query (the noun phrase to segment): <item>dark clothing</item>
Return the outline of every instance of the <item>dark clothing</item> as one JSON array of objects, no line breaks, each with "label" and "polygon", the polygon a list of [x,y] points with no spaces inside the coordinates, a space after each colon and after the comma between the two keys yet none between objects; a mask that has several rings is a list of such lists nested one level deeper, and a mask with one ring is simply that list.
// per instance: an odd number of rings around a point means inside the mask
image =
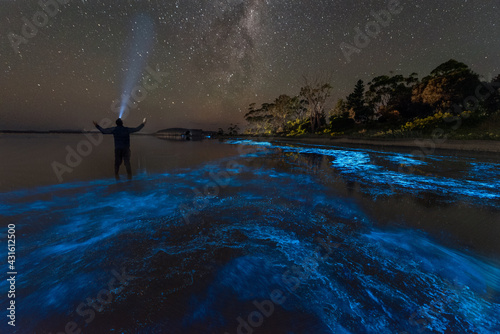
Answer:
[{"label": "dark clothing", "polygon": [[130,161],[130,157],[131,153],[130,148],[130,134],[139,131],[145,126],[142,124],[135,128],[130,128],[122,126],[118,126],[104,129],[98,125],[95,125],[99,131],[104,134],[113,134],[114,138],[115,150],[115,162],[114,166],[115,176],[118,180],[119,176],[119,168],[123,160],[127,172],[128,178],[131,179],[132,175]]},{"label": "dark clothing", "polygon": [[119,168],[123,160],[127,173],[130,178],[131,174],[131,170],[130,159],[131,152],[129,148],[119,149],[121,148],[115,148],[115,166],[114,164],[115,171],[115,175],[119,175]]},{"label": "dark clothing", "polygon": [[118,126],[104,129],[98,125],[96,126],[99,131],[104,134],[113,134],[114,138],[115,148],[124,149],[130,147],[130,134],[139,131],[144,127],[144,123],[135,128],[131,128],[122,126]]}]

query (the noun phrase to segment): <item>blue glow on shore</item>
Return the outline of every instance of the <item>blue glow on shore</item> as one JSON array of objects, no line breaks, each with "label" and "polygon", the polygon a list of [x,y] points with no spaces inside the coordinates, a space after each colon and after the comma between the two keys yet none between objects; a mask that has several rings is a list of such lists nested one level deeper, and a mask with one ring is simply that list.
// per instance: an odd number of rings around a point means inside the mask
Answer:
[{"label": "blue glow on shore", "polygon": [[[334,148],[294,147],[247,141],[243,145],[256,146],[255,152],[243,146],[241,155],[163,174],[140,174],[130,183],[117,183],[112,179],[54,185],[0,194],[2,220],[15,222],[22,241],[18,248],[23,255],[19,270],[18,312],[31,315],[25,332],[62,331],[67,321],[74,321],[88,332],[130,331],[176,333],[237,332],[237,317],[255,311],[253,300],[266,300],[278,288],[287,298],[265,322],[278,333],[295,333],[299,325],[307,327],[302,333],[384,333],[417,332],[421,329],[408,320],[413,316],[415,321],[427,319],[426,331],[441,333],[496,333],[500,327],[500,265],[494,261],[458,247],[445,246],[426,233],[409,228],[394,230],[383,229],[354,199],[338,195],[319,178],[333,176],[365,185],[371,201],[384,192],[389,196],[429,192],[444,195],[451,204],[463,200],[495,210],[498,197],[498,165],[466,160],[463,178],[428,175],[424,173],[407,174],[398,170],[400,163],[439,170],[439,162],[447,158],[437,156],[420,164],[418,159],[407,154]],[[95,298],[113,276],[111,270],[120,270],[123,266],[135,278],[102,313],[96,313],[95,327],[86,328],[84,319],[75,314],[76,307],[88,298]],[[325,158],[324,169],[314,172],[277,158],[297,155],[301,158]],[[230,175],[229,181],[212,194],[204,192],[204,187],[213,180],[210,175]],[[287,271],[299,276],[297,289],[282,277]],[[191,208],[189,224],[183,217],[182,204]],[[153,320],[145,323],[141,310],[145,309]],[[318,239],[331,246],[331,254],[327,252]],[[6,280],[0,282],[0,290],[8,291]],[[114,319],[109,328],[99,327]]]},{"label": "blue glow on shore", "polygon": [[[452,157],[433,155],[426,156],[424,160],[410,154],[340,147],[324,148],[325,146],[312,147],[308,145],[301,146],[276,144],[244,140],[230,140],[228,144],[237,145],[264,146],[268,148],[298,154],[315,154],[332,158],[331,165],[346,178],[369,186],[368,190],[371,195],[390,195],[397,191],[416,194],[432,191],[446,195],[461,196],[469,197],[474,200],[489,200],[495,206],[500,207],[500,164],[490,163],[483,164],[477,163],[475,159],[467,159],[466,171],[459,179],[444,172],[435,175],[427,171],[439,171],[439,163],[457,159]],[[426,168],[427,172],[421,169]]]}]

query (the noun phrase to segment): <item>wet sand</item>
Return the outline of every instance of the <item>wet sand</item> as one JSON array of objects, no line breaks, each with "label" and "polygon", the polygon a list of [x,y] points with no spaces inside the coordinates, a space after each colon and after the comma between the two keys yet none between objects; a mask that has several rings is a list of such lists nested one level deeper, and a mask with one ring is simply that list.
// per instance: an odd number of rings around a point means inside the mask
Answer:
[{"label": "wet sand", "polygon": [[318,137],[268,137],[264,138],[258,138],[262,140],[274,140],[290,142],[301,143],[324,145],[366,145],[384,147],[396,147],[409,148],[413,147],[427,150],[430,149],[464,151],[487,152],[500,153],[500,141],[486,140],[445,140],[447,141],[428,139],[369,139],[358,139],[342,137],[338,138]]}]

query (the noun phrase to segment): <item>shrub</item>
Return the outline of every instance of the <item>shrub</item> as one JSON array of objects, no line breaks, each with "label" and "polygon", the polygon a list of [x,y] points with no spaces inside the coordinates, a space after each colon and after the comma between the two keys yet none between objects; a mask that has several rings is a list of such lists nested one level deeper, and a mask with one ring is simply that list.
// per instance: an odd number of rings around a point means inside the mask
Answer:
[{"label": "shrub", "polygon": [[311,132],[311,123],[309,119],[302,120],[298,119],[296,120],[287,122],[286,129],[287,136],[299,136],[304,135]]},{"label": "shrub", "polygon": [[336,116],[338,117],[331,117],[330,119],[330,123],[329,128],[333,131],[344,131],[354,127],[355,123],[355,121],[351,118],[340,116]]}]

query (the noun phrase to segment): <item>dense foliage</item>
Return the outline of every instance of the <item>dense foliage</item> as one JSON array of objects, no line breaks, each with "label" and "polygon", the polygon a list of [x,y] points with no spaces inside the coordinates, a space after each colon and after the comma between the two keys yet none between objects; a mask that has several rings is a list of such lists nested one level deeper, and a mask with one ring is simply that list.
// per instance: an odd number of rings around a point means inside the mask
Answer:
[{"label": "dense foliage", "polygon": [[423,135],[437,128],[451,132],[461,129],[467,131],[472,127],[487,131],[487,138],[500,139],[500,132],[491,134],[491,122],[495,123],[500,117],[500,75],[490,81],[481,81],[479,75],[475,73],[465,64],[452,59],[438,66],[427,76],[420,80],[415,72],[407,76],[399,74],[377,76],[365,85],[364,80],[358,80],[350,94],[344,98],[338,99],[334,107],[327,112],[326,107],[331,104],[330,98],[333,87],[330,83],[317,80],[310,82],[306,79],[304,85],[297,96],[281,95],[272,102],[263,104],[259,107],[255,104],[251,104],[245,118],[248,123],[246,134],[298,136],[309,134],[351,135],[400,136]]}]

